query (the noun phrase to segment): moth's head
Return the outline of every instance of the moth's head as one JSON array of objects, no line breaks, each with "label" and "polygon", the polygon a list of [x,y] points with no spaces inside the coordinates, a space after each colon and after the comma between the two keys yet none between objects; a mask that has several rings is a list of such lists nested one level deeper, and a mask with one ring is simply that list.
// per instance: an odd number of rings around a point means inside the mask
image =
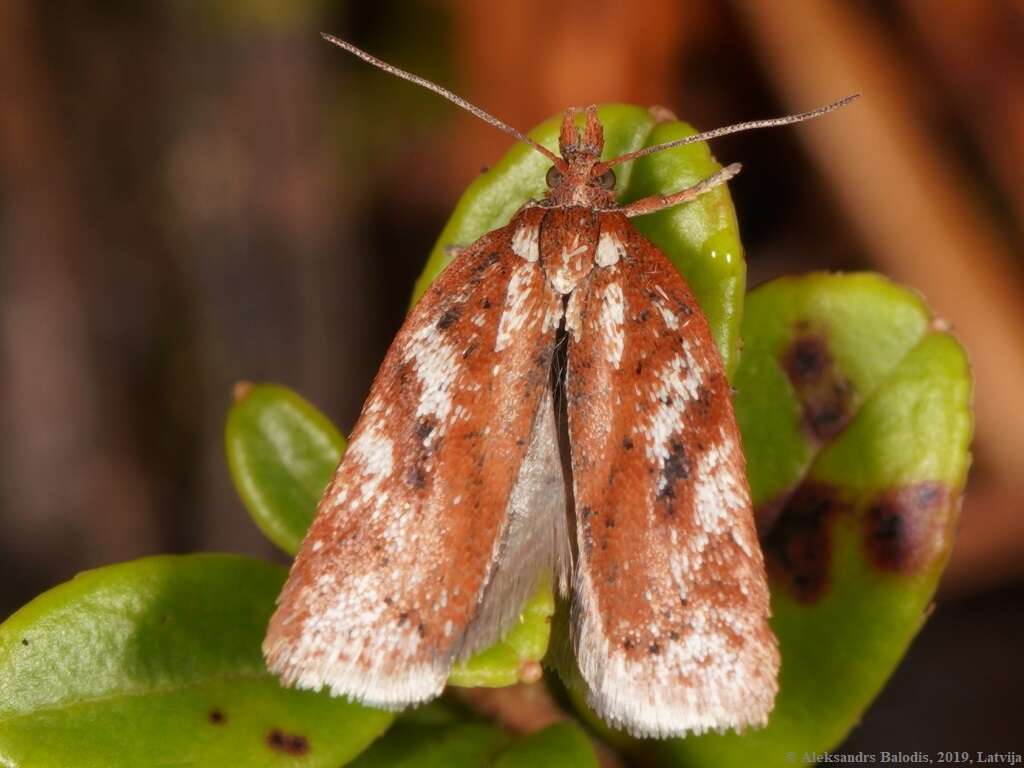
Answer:
[{"label": "moth's head", "polygon": [[585,125],[581,131],[576,124],[579,108],[571,108],[566,111],[561,128],[559,143],[561,156],[549,170],[546,179],[549,189],[547,199],[558,205],[580,205],[599,208],[614,204],[615,177],[613,171],[600,159],[604,144],[603,128],[597,117],[596,106],[592,105],[585,108]]}]

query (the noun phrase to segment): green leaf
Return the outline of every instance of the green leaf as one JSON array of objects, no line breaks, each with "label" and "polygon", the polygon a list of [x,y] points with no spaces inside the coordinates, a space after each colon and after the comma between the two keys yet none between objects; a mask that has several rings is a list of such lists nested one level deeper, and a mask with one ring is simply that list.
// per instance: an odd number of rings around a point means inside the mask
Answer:
[{"label": "green leaf", "polygon": [[[259,527],[273,541],[291,555],[296,552],[314,516],[317,504],[345,449],[345,439],[320,411],[289,389],[273,384],[245,384],[228,414],[225,436],[229,465],[237,491]],[[519,620],[500,642],[454,667],[450,683],[464,687],[501,687],[536,678],[540,661],[546,652],[554,606],[550,588],[544,585],[526,604]]]},{"label": "green leaf", "polygon": [[774,626],[782,650],[781,689],[768,727],[745,734],[714,734],[668,742],[655,749],[666,765],[706,766],[789,765],[786,754],[828,750],[839,744],[889,678],[925,618],[950,551],[969,460],[971,376],[963,350],[915,295],[876,275],[815,275],[774,281],[749,294],[744,325],[744,357],[736,378],[736,402],[769,570]]},{"label": "green leaf", "polygon": [[454,667],[448,681],[452,685],[464,687],[503,687],[522,682],[532,682],[540,677],[540,661],[546,654],[549,640],[551,618],[555,609],[553,594],[550,585],[544,584],[527,602],[518,621],[498,643]]},{"label": "green leaf", "polygon": [[[843,425],[843,416],[856,410],[927,331],[931,318],[921,298],[872,273],[840,276],[814,274],[804,277],[777,280],[752,293],[747,301],[756,304],[757,318],[748,318],[744,327],[745,343],[743,364],[733,384],[739,392],[735,405],[744,438],[750,484],[756,504],[763,505],[786,495],[806,473],[820,449],[821,439],[815,434],[827,435]],[[823,379],[818,392],[809,391],[814,381],[806,383],[805,402],[798,397],[787,369],[813,360],[819,351],[816,340],[825,339],[824,353],[835,359],[836,382]],[[842,387],[841,393],[828,388],[832,382]]]},{"label": "green leaf", "polygon": [[492,757],[508,743],[509,737],[506,733],[493,725],[477,722],[461,722],[449,724],[421,724],[402,720],[353,763],[351,768],[478,768],[489,764]]},{"label": "green leaf", "polygon": [[86,572],[38,597],[0,625],[0,766],[101,768],[116,766],[293,766],[300,754],[302,766],[340,766],[351,759],[386,729],[393,716],[321,694],[283,689],[266,671],[259,649],[273,603],[284,579],[285,569],[247,558],[223,555],[156,557]]},{"label": "green leaf", "polygon": [[271,384],[255,385],[245,383],[236,386],[236,399],[229,411],[225,432],[225,445],[230,471],[241,500],[267,538],[289,554],[295,554],[313,518],[318,500],[329,482],[346,446],[345,439],[323,414],[289,389]]},{"label": "green leaf", "polygon": [[[638,229],[663,250],[689,282],[710,323],[728,371],[732,373],[738,361],[739,328],[745,284],[745,263],[734,210],[727,188],[723,185],[690,203],[633,220]],[[451,259],[451,247],[467,246],[488,232],[505,225],[522,205],[545,194],[545,174],[551,162],[521,142],[470,184],[442,232],[417,283],[412,300],[416,301]],[[616,167],[618,199],[625,203],[651,194],[676,192],[720,170],[705,142],[665,151]],[[633,105],[605,104],[597,109],[605,133],[604,159],[614,157],[644,147],[696,133],[692,127],[680,121],[657,122],[648,110]],[[549,119],[529,133],[532,138],[550,148],[556,148],[561,116]]]},{"label": "green leaf", "polygon": [[562,722],[553,725],[522,738],[503,751],[493,763],[494,768],[597,768],[598,761],[590,740],[578,726],[568,722]]},{"label": "green leaf", "polygon": [[403,715],[390,731],[351,764],[351,768],[476,768],[483,766],[503,768],[597,768],[598,762],[589,738],[578,726],[567,722],[559,723],[512,741],[510,735],[493,725],[467,719],[467,714],[453,720],[449,713],[439,723],[429,719],[421,722],[414,709],[409,715]]}]

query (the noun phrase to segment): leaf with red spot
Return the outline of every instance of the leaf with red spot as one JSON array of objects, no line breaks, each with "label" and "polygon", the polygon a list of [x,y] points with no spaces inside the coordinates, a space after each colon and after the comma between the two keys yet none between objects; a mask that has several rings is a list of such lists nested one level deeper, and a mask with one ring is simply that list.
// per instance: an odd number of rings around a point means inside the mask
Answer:
[{"label": "leaf with red spot", "polygon": [[667,764],[731,766],[786,765],[785,754],[833,749],[856,723],[895,668],[924,621],[950,550],[969,460],[971,376],[963,349],[916,295],[877,275],[814,275],[771,282],[748,295],[744,325],[744,355],[735,380],[737,414],[743,434],[754,501],[768,565],[775,628],[782,654],[780,693],[767,728],[743,734],[716,734],[669,742],[658,748]]}]

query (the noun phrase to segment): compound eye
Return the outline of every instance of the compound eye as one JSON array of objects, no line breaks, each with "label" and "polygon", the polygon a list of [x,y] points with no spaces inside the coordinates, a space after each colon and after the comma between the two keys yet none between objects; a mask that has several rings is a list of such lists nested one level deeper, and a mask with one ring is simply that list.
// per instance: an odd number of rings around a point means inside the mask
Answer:
[{"label": "compound eye", "polygon": [[602,189],[610,190],[614,188],[616,181],[614,173],[612,169],[607,169],[606,171],[596,178],[596,182]]},{"label": "compound eye", "polygon": [[563,175],[557,166],[552,165],[548,170],[546,176],[546,183],[549,188],[557,185],[561,183],[563,179]]}]

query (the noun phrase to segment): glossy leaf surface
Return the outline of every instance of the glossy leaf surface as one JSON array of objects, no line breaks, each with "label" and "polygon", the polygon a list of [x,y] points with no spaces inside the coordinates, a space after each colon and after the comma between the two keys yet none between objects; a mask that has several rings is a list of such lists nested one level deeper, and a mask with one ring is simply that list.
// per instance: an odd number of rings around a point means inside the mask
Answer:
[{"label": "glossy leaf surface", "polygon": [[243,383],[236,386],[236,399],[229,411],[225,433],[225,448],[231,474],[240,497],[256,523],[269,539],[287,553],[294,555],[313,518],[317,503],[346,447],[345,439],[326,417],[310,404],[287,388],[268,384],[259,386]]},{"label": "glossy leaf surface", "polygon": [[285,575],[284,569],[247,558],[223,555],[155,557],[86,572],[38,597],[0,625],[0,765],[45,768],[169,765],[210,766],[281,766],[297,764],[335,768],[353,758],[388,727],[393,715],[323,695],[284,689],[265,670],[259,647],[273,603]]}]

